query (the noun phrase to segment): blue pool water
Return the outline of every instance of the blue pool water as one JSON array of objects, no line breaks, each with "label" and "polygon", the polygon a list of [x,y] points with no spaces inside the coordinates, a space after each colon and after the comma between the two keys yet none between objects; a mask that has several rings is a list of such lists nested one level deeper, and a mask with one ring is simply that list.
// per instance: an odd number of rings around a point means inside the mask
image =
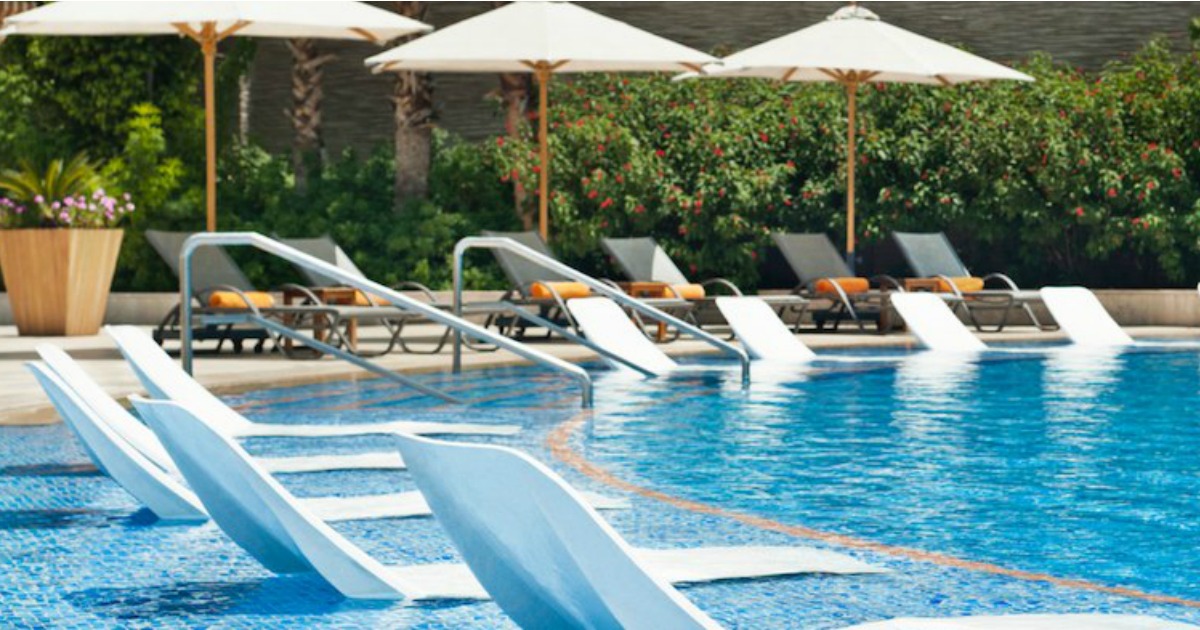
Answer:
[{"label": "blue pool water", "polygon": [[[487,440],[527,450],[581,488],[630,498],[634,509],[604,515],[634,544],[648,548],[708,544],[803,544],[839,550],[892,569],[889,575],[785,578],[687,587],[682,591],[726,627],[832,628],[887,617],[1032,612],[1127,612],[1200,623],[1200,421],[1200,352],[1102,354],[1068,352],[1048,356],[996,356],[974,363],[913,354],[899,365],[828,363],[815,372],[760,367],[749,394],[741,390],[734,371],[719,371],[666,380],[642,381],[603,375],[597,384],[597,409],[567,435],[570,450],[621,481],[719,511],[709,515],[604,484],[556,458],[546,440],[567,422],[576,427],[578,398],[571,384],[529,367],[422,378],[483,402],[468,410],[439,405],[376,380],[260,391],[227,398],[255,420],[275,422],[370,422],[403,417],[521,424],[521,435]],[[0,430],[0,625],[16,627],[511,627],[498,607],[487,602],[422,605],[348,601],[313,576],[274,577],[210,526],[166,526],[153,523],[114,483],[92,471],[67,429],[57,426]],[[431,518],[337,524],[336,529],[386,563],[456,560],[455,551]],[[299,496],[393,492],[414,487],[405,472],[358,471],[280,477]],[[388,448],[387,438],[363,437],[323,441],[260,439],[245,443],[252,452],[275,455]],[[730,514],[759,518],[748,524]],[[844,537],[827,543],[823,533]]]}]

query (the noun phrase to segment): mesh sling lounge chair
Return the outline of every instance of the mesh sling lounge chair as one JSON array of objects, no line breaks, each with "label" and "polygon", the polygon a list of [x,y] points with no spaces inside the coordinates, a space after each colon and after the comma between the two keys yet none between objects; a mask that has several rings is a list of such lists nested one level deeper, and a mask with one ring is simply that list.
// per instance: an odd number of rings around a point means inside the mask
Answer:
[{"label": "mesh sling lounge chair", "polygon": [[[539,317],[578,332],[578,325],[566,307],[567,300],[591,295],[588,287],[547,269],[535,262],[498,248],[492,252],[510,282],[510,288],[500,300],[499,305],[509,305],[508,309],[524,307],[536,308]],[[550,258],[557,258],[537,232],[505,232],[483,231],[484,235],[511,239]],[[509,315],[491,315],[486,325],[495,325],[502,333],[519,338],[523,337],[530,323],[517,317]],[[682,314],[691,308],[686,300],[674,298],[649,298],[644,301],[658,308]],[[497,304],[483,304],[474,306],[493,307]]]},{"label": "mesh sling lounge chair", "polygon": [[252,422],[231,408],[201,385],[182,369],[144,332],[132,326],[106,326],[104,330],[114,341],[139,380],[152,397],[190,403],[206,414],[209,421],[218,425],[225,434],[234,437],[330,437],[360,435],[391,434],[396,432],[442,434],[511,435],[519,430],[516,426],[473,423],[453,423],[399,420],[379,423],[346,425],[338,424],[277,424]]},{"label": "mesh sling lounge chair", "polygon": [[887,292],[901,290],[899,283],[893,277],[882,275],[869,279],[855,276],[827,236],[822,233],[776,233],[771,236],[787,263],[800,281],[794,293],[812,300],[828,301],[831,305],[825,309],[812,311],[812,318],[819,331],[832,321],[832,329],[836,331],[843,320],[850,319],[861,330],[865,330],[865,322],[874,320],[880,330],[886,332]]},{"label": "mesh sling lounge chair", "polygon": [[[992,331],[999,332],[1007,325],[1014,310],[1023,310],[1033,325],[1046,330],[1054,327],[1043,326],[1031,308],[1030,303],[1042,301],[1038,290],[1021,290],[1013,280],[1003,273],[991,273],[981,278],[973,276],[963,263],[944,233],[914,233],[894,232],[893,237],[915,277],[937,279],[938,292],[957,297],[961,302],[955,304],[956,309],[959,303],[965,308],[972,323],[978,330],[983,331],[984,327],[976,316],[977,311],[994,310],[1003,311],[999,322]],[[990,289],[985,288],[989,281],[1001,287]]]},{"label": "mesh sling lounge chair", "polygon": [[[277,320],[292,328],[310,327],[321,330],[328,337],[325,342],[355,351],[343,331],[344,321],[354,320],[379,321],[407,315],[404,311],[390,306],[351,306],[323,304],[308,288],[293,284],[285,284],[279,287],[304,297],[299,305],[280,305],[272,294],[256,290],[225,250],[219,247],[203,247],[194,252],[192,269],[194,297],[200,305],[192,312],[201,319],[207,315],[250,314]],[[235,350],[239,352],[245,339],[257,339],[256,351],[261,351],[266,340],[271,340],[287,357],[308,358],[321,355],[316,351],[302,351],[271,333],[251,324],[204,324],[193,329],[194,341],[216,340],[218,352],[226,340],[232,341]],[[176,276],[180,276],[179,259],[185,242],[192,233],[146,230],[146,238]],[[180,310],[178,304],[163,319],[153,335],[159,343],[179,338]]]},{"label": "mesh sling lounge chair", "polygon": [[[712,278],[693,284],[682,272],[665,251],[652,237],[635,237],[630,238],[602,238],[602,247],[610,255],[627,278],[632,281],[659,283],[665,285],[663,297],[672,297],[690,300],[702,311],[715,309],[715,296],[709,294],[709,288],[721,287],[731,295],[742,296],[743,292],[732,282],[724,278]],[[795,313],[798,322],[802,318],[809,301],[798,295],[757,295],[776,310],[782,320],[788,313]],[[698,324],[701,318],[699,312],[692,317]]]},{"label": "mesh sling lounge chair", "polygon": [[[483,587],[517,624],[527,630],[567,628],[717,628],[721,627],[661,577],[642,552],[634,549],[580,500],[574,490],[554,472],[527,455],[505,447],[451,443],[401,435],[399,445],[436,516]],[[1152,630],[1181,630],[1193,626],[1133,615],[1084,614],[1080,615],[1022,615],[933,619],[899,619],[856,626],[860,630]]]},{"label": "mesh sling lounge chair", "polygon": [[[390,338],[386,348],[375,354],[387,354],[398,344],[404,352],[420,354],[436,354],[442,350],[450,337],[451,329],[447,326],[431,349],[419,350],[410,345],[402,336],[406,323],[423,320],[422,316],[393,308],[388,302],[356,290],[354,303],[358,306],[371,306],[389,309],[392,313],[377,320],[390,332]],[[312,238],[277,238],[280,242],[360,277],[367,278],[344,251],[329,235]],[[296,265],[296,269],[310,288],[338,287],[341,283],[335,279],[323,275],[309,268]],[[399,291],[415,292],[421,294],[430,305],[438,308],[449,309],[450,305],[439,303],[433,291],[422,283],[406,281],[392,287]]]},{"label": "mesh sling lounge chair", "polygon": [[[156,433],[218,526],[233,540],[267,568],[278,573],[317,572],[346,597],[372,599],[486,599],[488,595],[466,566],[457,563],[385,567],[322,522],[305,502],[298,500],[261,468],[240,446],[213,427],[191,406],[168,401],[150,401],[135,397],[134,404]],[[636,552],[659,575],[671,581],[690,582],[808,573],[876,573],[882,570],[843,555],[814,549],[789,547],[717,547],[679,550],[640,550]]]},{"label": "mesh sling lounge chair", "polygon": [[[178,480],[179,471],[151,430],[138,422],[111,399],[106,397],[129,420],[114,424],[104,417],[58,374],[45,363],[29,362],[28,366],[64,420],[76,435],[96,466],[160,519],[167,522],[205,522],[209,516],[198,497]],[[422,496],[417,491],[387,495],[309,498],[301,501],[321,520],[332,521],[428,516],[430,511]],[[126,439],[135,425],[145,433],[137,443]],[[259,459],[265,471],[269,464],[282,461]],[[391,460],[399,461],[393,452]]]}]

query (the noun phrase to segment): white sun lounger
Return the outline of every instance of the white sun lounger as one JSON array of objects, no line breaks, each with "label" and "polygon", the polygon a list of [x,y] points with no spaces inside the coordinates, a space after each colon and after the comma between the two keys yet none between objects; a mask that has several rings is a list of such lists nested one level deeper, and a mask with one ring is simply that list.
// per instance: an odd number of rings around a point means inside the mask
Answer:
[{"label": "white sun lounger", "polygon": [[132,326],[106,326],[105,330],[115,342],[143,385],[154,398],[186,402],[201,411],[226,434],[235,437],[331,437],[397,433],[507,435],[515,434],[520,429],[514,426],[465,423],[449,423],[414,421],[396,421],[373,424],[339,425],[299,425],[254,423],[229,407],[182,370],[146,333]]},{"label": "white sun lounger", "polygon": [[[50,344],[41,344],[36,349],[43,361],[84,404],[94,413],[96,417],[158,467],[169,472],[174,472],[174,464],[150,429],[136,419],[109,395],[62,349]],[[404,469],[403,460],[396,453],[384,451],[347,455],[316,455],[296,457],[259,458],[260,465],[274,474],[323,472],[335,470]]]},{"label": "white sun lounger", "polygon": [[819,355],[798,339],[767,302],[757,297],[740,297],[722,296],[715,299],[718,308],[740,342],[753,359],[767,362],[802,364],[816,361],[858,363],[883,362],[894,362],[901,357],[841,356]]},{"label": "white sun lounger", "polygon": [[[668,583],[640,551],[630,547],[610,526],[584,504],[573,489],[548,468],[522,453],[503,447],[449,443],[412,436],[397,437],[413,476],[471,570],[503,610],[522,628],[599,627],[710,629],[721,627]],[[924,630],[940,629],[983,630],[1175,630],[1194,627],[1140,616],[1082,614],[1078,615],[1022,615],[949,619],[903,619],[854,627],[863,629]]]},{"label": "white sun lounger", "polygon": [[[487,593],[464,565],[382,566],[322,522],[309,505],[296,499],[262,469],[239,445],[207,424],[189,405],[166,401],[151,401],[134,397],[134,402],[175,460],[186,479],[222,529],[267,568],[280,573],[316,571],[346,597],[374,599],[487,599]],[[830,552],[800,548],[776,547],[723,548],[638,552],[662,579],[689,581],[742,578],[807,572],[826,573],[866,573],[882,571],[855,559]],[[527,491],[509,487],[510,491],[527,496]]]},{"label": "white sun lounger", "polygon": [[1073,344],[1092,346],[1121,346],[1134,345],[1134,340],[1115,322],[1092,292],[1085,287],[1045,287],[1040,291],[1044,304]]},{"label": "white sun lounger", "polygon": [[[209,518],[197,496],[177,479],[178,472],[173,462],[151,431],[140,424],[110,398],[104,397],[132,422],[147,433],[141,446],[133,444],[109,423],[56,372],[44,363],[31,362],[27,364],[63,419],[79,438],[85,450],[98,468],[115,481],[161,520],[171,522],[203,522]],[[326,497],[303,500],[319,518],[330,521],[428,516],[431,511],[418,491],[394,494],[348,497]],[[156,457],[164,458],[162,462],[156,461]]]},{"label": "white sun lounger", "polygon": [[937,294],[922,292],[895,292],[890,295],[890,302],[903,319],[909,331],[915,335],[920,343],[927,349],[944,352],[973,353],[988,350],[987,346],[973,334],[969,330]]},{"label": "white sun lounger", "polygon": [[[602,297],[568,299],[567,307],[579,328],[590,341],[605,350],[620,357],[641,368],[647,373],[659,376],[665,376],[680,369],[679,364],[657,348],[629,318],[623,309],[610,299]],[[605,361],[615,369],[633,372],[628,366],[604,357]]]}]

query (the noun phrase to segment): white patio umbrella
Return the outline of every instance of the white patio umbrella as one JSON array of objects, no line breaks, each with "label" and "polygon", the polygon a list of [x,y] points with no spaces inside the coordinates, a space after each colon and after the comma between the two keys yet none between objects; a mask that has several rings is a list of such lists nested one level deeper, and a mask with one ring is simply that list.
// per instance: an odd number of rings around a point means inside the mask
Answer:
[{"label": "white patio umbrella", "polygon": [[719,77],[759,77],[785,81],[814,82],[836,82],[845,86],[848,99],[847,177],[847,219],[846,250],[847,260],[853,269],[855,245],[855,175],[856,95],[859,84],[871,82],[916,83],[943,86],[972,81],[997,80],[1033,81],[1032,77],[1007,67],[881,21],[875,13],[853,3],[836,12],[820,23],[747,49],[723,59],[720,64],[706,67],[700,76]]},{"label": "white patio umbrella", "polygon": [[207,178],[207,230],[216,231],[216,152],[214,75],[217,44],[230,36],[364,40],[380,44],[400,36],[432,30],[429,25],[357,1],[337,0],[302,2],[231,1],[152,1],[64,0],[6,18],[4,25],[9,35],[128,36],[173,34],[187,36],[201,46],[204,57]]},{"label": "white patio umbrella", "polygon": [[515,2],[444,28],[435,33],[367,59],[366,63],[376,71],[486,72],[506,73],[533,72],[539,84],[539,146],[540,150],[539,229],[543,238],[547,238],[549,167],[547,105],[547,86],[552,74],[559,73],[699,70],[703,65],[717,61],[714,57],[567,2]]}]

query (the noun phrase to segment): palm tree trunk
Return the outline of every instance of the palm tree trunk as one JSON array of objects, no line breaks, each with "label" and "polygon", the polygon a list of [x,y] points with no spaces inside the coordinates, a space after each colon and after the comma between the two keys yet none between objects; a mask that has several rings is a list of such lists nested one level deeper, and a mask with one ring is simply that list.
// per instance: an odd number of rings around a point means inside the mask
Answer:
[{"label": "palm tree trunk", "polygon": [[[504,112],[505,134],[516,141],[520,138],[527,113],[531,110],[531,105],[535,106],[536,92],[533,88],[532,73],[501,73],[498,75],[500,96]],[[514,210],[525,230],[533,229],[536,218],[536,209],[527,205],[528,196],[521,181],[517,180],[513,182]],[[506,1],[492,1],[491,5],[493,9],[510,3]]]},{"label": "palm tree trunk", "polygon": [[323,93],[322,80],[324,67],[336,57],[331,54],[320,55],[315,39],[300,38],[288,40],[287,45],[293,56],[292,75],[292,108],[285,112],[292,123],[294,132],[292,157],[297,189],[302,191],[306,190],[309,176],[308,168],[312,164],[322,166],[326,160],[325,149],[321,130]]},{"label": "palm tree trunk", "polygon": [[[392,99],[395,125],[394,143],[396,164],[395,183],[395,209],[400,210],[406,202],[427,196],[432,157],[433,87],[429,73],[407,71],[396,73]],[[428,2],[401,1],[392,3],[392,10],[403,16],[423,22],[428,9]],[[396,40],[390,45],[397,45],[412,38],[411,36]]]}]

